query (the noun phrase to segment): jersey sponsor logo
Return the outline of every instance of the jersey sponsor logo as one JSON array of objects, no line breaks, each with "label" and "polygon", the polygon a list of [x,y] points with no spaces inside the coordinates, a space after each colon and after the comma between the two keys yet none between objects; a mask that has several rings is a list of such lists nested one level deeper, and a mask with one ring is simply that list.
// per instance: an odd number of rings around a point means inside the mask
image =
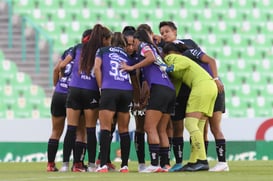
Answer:
[{"label": "jersey sponsor logo", "polygon": [[120,62],[123,61],[124,62],[128,62],[128,60],[122,57],[116,53],[110,53],[109,56],[110,59],[113,60]]},{"label": "jersey sponsor logo", "polygon": [[124,56],[128,56],[127,55],[123,50],[124,49],[121,49],[112,47],[108,49],[113,52],[117,52],[123,54]]}]

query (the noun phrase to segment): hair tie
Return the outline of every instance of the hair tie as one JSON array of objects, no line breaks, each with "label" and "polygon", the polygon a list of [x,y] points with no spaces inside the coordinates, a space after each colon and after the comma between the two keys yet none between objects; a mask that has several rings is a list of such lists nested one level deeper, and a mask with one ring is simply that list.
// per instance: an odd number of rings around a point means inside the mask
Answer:
[{"label": "hair tie", "polygon": [[82,39],[82,43],[87,43],[89,41],[90,37],[90,35],[88,35],[83,38]]}]

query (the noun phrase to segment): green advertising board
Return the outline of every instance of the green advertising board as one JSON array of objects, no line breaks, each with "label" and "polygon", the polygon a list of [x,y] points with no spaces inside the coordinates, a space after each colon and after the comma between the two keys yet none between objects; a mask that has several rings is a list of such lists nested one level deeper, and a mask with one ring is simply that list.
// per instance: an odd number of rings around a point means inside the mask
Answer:
[{"label": "green advertising board", "polygon": [[[47,161],[47,142],[0,142],[0,162],[43,162]],[[227,148],[227,160],[273,160],[273,141],[229,141],[226,146]],[[209,145],[208,152],[208,159],[213,160],[217,159],[216,154],[215,147],[215,143],[211,141]],[[111,159],[114,160],[116,156],[116,153],[119,148],[119,142],[113,142],[111,148]],[[187,160],[189,157],[190,146],[189,142],[185,142],[184,151],[184,160]],[[132,141],[130,156],[130,160],[134,161],[137,160],[136,154],[133,143]],[[61,142],[58,152],[56,156],[56,162],[62,161],[62,144]],[[145,154],[146,156],[146,160],[150,160],[149,159],[148,145],[146,143],[146,150]],[[172,160],[173,158],[173,154],[171,154]],[[99,150],[99,145],[96,149]]]}]

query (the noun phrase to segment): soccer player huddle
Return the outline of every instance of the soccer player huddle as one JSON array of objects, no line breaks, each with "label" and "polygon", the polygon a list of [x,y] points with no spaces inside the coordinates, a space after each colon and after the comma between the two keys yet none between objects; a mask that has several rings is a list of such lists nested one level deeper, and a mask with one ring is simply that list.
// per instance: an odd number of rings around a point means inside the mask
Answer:
[{"label": "soccer player huddle", "polygon": [[[172,21],[162,21],[159,25],[160,35],[155,35],[148,24],[141,24],[137,27],[127,26],[120,32],[112,32],[105,26],[97,24],[91,29],[84,31],[81,43],[65,50],[54,70],[54,80],[55,90],[53,94],[51,106],[52,124],[52,133],[48,142],[48,158],[47,171],[57,171],[66,172],[70,170],[69,163],[71,153],[73,153],[73,164],[71,168],[72,172],[105,172],[117,170],[111,162],[110,157],[112,136],[117,124],[120,139],[121,163],[119,171],[123,173],[129,172],[129,158],[131,141],[128,128],[131,115],[135,117],[136,127],[134,137],[134,142],[138,160],[138,169],[139,173],[198,171],[206,170],[213,171],[229,171],[229,167],[226,161],[226,142],[221,129],[221,117],[225,110],[225,100],[224,87],[219,77],[215,60],[209,56],[191,39],[177,39],[177,27]],[[209,168],[207,157],[208,139],[207,135],[209,125],[215,140],[218,162],[213,168]],[[64,129],[65,118],[67,122],[67,127],[63,145],[63,164],[59,171],[56,167],[55,160],[60,138]],[[182,166],[184,141],[183,136],[184,126],[189,133],[191,146],[189,162]],[[99,154],[96,161],[96,151],[97,143],[96,130],[97,120],[100,124],[99,149]],[[145,133],[147,137],[147,141],[150,155],[150,163],[146,165],[145,160]],[[176,164],[170,165],[170,154],[173,150]],[[83,164],[86,151],[88,156],[88,165]]]}]

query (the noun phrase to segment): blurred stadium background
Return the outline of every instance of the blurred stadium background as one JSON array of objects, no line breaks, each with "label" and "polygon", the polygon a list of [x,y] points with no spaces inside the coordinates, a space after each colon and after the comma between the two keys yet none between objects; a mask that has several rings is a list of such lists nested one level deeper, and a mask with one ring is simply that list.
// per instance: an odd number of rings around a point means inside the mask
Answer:
[{"label": "blurred stadium background", "polygon": [[174,21],[178,27],[178,38],[191,38],[197,42],[207,54],[216,58],[220,76],[225,85],[226,93],[226,108],[225,119],[240,119],[249,120],[253,119],[256,125],[273,116],[273,64],[272,60],[273,56],[273,1],[268,0],[155,0],[0,0],[0,119],[4,120],[39,119],[50,119],[50,105],[52,90],[52,70],[62,51],[80,41],[81,34],[87,28],[93,27],[97,22],[107,26],[113,31],[121,31],[125,25],[132,25],[136,26],[142,23],[148,23],[152,28],[155,34],[159,34],[158,27],[159,22],[165,20]]},{"label": "blurred stadium background", "polygon": [[[226,112],[223,121],[223,130],[228,141],[228,160],[255,159],[273,159],[272,150],[273,142],[268,142],[263,140],[272,140],[273,134],[273,75],[272,71],[273,65],[273,0],[267,0],[132,0],[0,0],[0,134],[0,161],[46,161],[46,143],[51,130],[50,117],[50,102],[53,89],[52,80],[52,73],[54,65],[63,51],[67,48],[79,42],[82,32],[97,23],[108,26],[112,31],[121,31],[125,25],[132,25],[136,26],[142,23],[147,23],[152,27],[155,34],[159,34],[158,27],[159,22],[165,20],[174,21],[178,27],[178,38],[191,38],[199,44],[206,53],[216,59],[220,76],[225,85],[226,95]],[[211,157],[215,151],[212,145],[209,152]],[[60,149],[58,156],[62,154]]]},{"label": "blurred stadium background", "polygon": [[226,117],[267,117],[273,115],[273,83],[272,79],[273,31],[273,9],[273,2],[269,0],[194,0],[190,1],[182,0],[69,0],[2,0],[0,25],[1,29],[0,43],[1,83],[0,90],[2,99],[1,100],[0,118],[20,118],[37,117],[46,118],[50,117],[49,110],[50,98],[52,91],[52,69],[62,51],[80,41],[81,32],[97,23],[101,23],[107,26],[113,31],[121,31],[125,25],[132,25],[136,26],[141,23],[148,23],[153,29],[154,33],[158,34],[158,23],[163,20],[173,20],[178,26],[179,38],[192,38],[210,55],[217,59],[220,74],[226,88],[226,98],[227,110]]}]

